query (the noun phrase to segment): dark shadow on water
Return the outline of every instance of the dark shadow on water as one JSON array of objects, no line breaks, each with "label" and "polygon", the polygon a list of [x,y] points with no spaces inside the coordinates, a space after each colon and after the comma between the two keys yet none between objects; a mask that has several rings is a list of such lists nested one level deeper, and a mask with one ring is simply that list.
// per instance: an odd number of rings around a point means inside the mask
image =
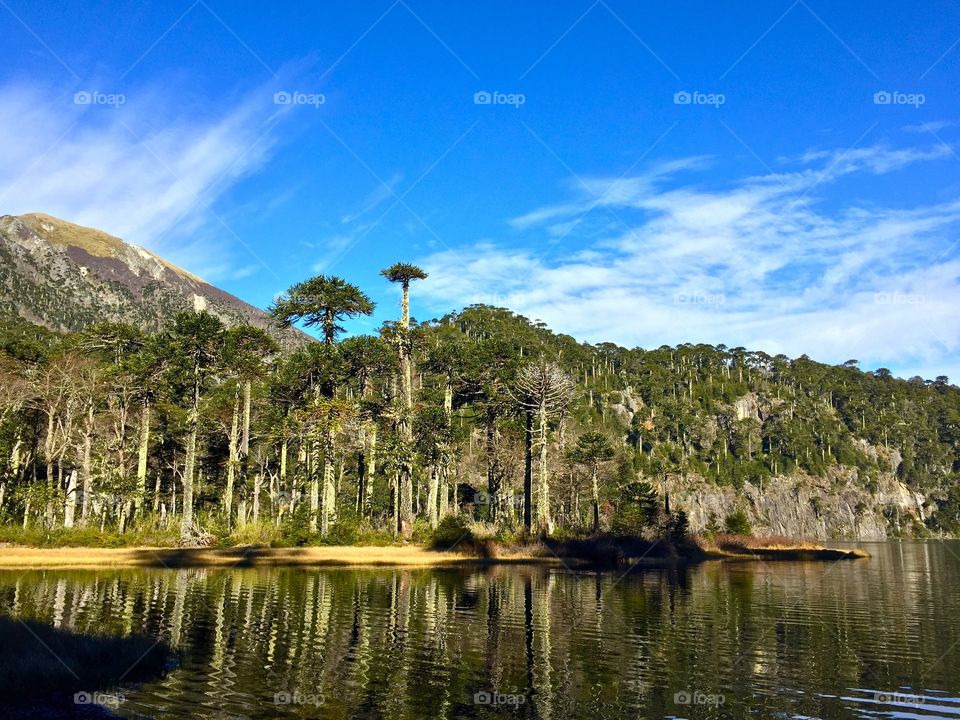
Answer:
[{"label": "dark shadow on water", "polygon": [[166,644],[144,636],[119,637],[79,634],[40,623],[0,616],[0,717],[15,719],[92,718],[97,719],[118,717],[109,709],[122,697],[122,685],[140,683],[160,677],[173,665],[173,654]]}]

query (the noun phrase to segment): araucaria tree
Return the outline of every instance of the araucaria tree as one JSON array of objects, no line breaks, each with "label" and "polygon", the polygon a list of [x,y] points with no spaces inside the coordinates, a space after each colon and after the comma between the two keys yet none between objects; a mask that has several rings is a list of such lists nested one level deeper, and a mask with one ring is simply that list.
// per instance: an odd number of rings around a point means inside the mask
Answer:
[{"label": "araucaria tree", "polygon": [[[536,528],[538,532],[549,534],[554,530],[550,505],[549,474],[547,460],[549,419],[565,411],[574,398],[575,385],[571,377],[558,364],[542,359],[521,369],[516,382],[516,397],[524,412],[528,413],[535,422],[535,430],[539,452],[538,479],[536,493]],[[529,488],[525,488],[525,503],[531,508],[531,493]],[[532,433],[528,431],[527,443],[533,443]]]},{"label": "araucaria tree", "polygon": [[176,316],[167,337],[166,349],[169,354],[168,381],[185,405],[187,416],[187,442],[182,481],[182,504],[181,537],[188,541],[196,532],[193,513],[195,475],[197,463],[197,444],[200,421],[201,401],[204,396],[207,384],[220,365],[224,343],[224,326],[220,320],[207,312],[193,313],[185,312]]},{"label": "araucaria tree", "polygon": [[[383,270],[380,273],[391,282],[400,284],[402,289],[401,310],[401,318],[396,339],[401,370],[401,394],[404,410],[398,421],[398,430],[401,438],[411,449],[413,442],[413,400],[412,395],[413,345],[410,333],[409,298],[410,282],[425,279],[429,276],[420,268],[415,265],[404,263],[397,263]],[[404,538],[409,538],[413,530],[413,504],[412,481],[413,469],[409,462],[402,462],[400,467],[399,510],[399,531]]]},{"label": "araucaria tree", "polygon": [[[333,368],[342,364],[335,344],[337,335],[345,330],[340,324],[344,319],[373,314],[374,306],[368,296],[353,285],[338,277],[321,275],[295,285],[273,305],[271,313],[283,326],[288,327],[301,320],[306,327],[319,326],[322,330],[327,351],[324,358],[326,366],[318,384],[313,385],[314,396],[310,413],[313,427],[322,437],[323,488],[322,533],[327,534],[331,521],[336,515],[336,496],[333,488],[337,430],[344,414],[339,404],[333,402],[335,398],[338,372]],[[317,527],[317,483],[314,463],[311,479],[311,506],[310,528],[315,531]],[[313,449],[313,458],[317,455],[315,442]]]},{"label": "araucaria tree", "polygon": [[573,461],[586,467],[590,473],[592,493],[593,517],[593,531],[597,533],[600,529],[599,471],[602,463],[612,460],[615,454],[612,446],[604,434],[597,432],[586,432],[579,436],[576,446],[570,451],[570,456]]}]

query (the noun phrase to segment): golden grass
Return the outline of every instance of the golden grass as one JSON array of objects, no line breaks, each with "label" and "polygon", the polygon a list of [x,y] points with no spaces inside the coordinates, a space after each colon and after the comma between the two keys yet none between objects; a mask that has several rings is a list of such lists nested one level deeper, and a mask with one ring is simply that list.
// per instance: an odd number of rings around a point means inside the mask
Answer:
[{"label": "golden grass", "polygon": [[859,548],[847,549],[829,548],[816,541],[804,538],[790,538],[782,536],[752,536],[721,534],[709,539],[699,536],[694,538],[694,542],[700,550],[710,556],[722,558],[751,558],[797,560],[825,560],[866,558],[870,555]]},{"label": "golden grass", "polygon": [[272,566],[331,566],[352,567],[375,566],[403,566],[407,567],[448,566],[494,562],[507,563],[555,563],[557,558],[542,556],[526,549],[484,557],[463,552],[434,551],[421,546],[335,546],[284,548],[247,547],[186,549],[166,548],[42,548],[12,547],[0,548],[0,569],[25,568],[183,567],[194,566],[229,567]]}]

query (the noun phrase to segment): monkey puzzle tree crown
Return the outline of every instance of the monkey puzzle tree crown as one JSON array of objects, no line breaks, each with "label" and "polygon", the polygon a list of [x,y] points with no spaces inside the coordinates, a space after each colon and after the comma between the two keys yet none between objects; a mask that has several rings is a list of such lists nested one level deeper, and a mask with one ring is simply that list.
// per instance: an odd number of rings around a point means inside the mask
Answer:
[{"label": "monkey puzzle tree crown", "polygon": [[407,263],[395,263],[394,265],[382,270],[380,274],[392,282],[400,283],[407,288],[412,280],[420,280],[428,278],[428,274],[419,267],[415,265]]},{"label": "monkey puzzle tree crown", "polygon": [[307,327],[321,326],[326,344],[333,344],[337,334],[345,329],[338,322],[345,318],[372,314],[375,306],[368,296],[355,286],[336,276],[320,275],[294,285],[274,303],[270,310],[271,315],[280,322],[282,327],[289,327],[294,323],[302,320]]}]

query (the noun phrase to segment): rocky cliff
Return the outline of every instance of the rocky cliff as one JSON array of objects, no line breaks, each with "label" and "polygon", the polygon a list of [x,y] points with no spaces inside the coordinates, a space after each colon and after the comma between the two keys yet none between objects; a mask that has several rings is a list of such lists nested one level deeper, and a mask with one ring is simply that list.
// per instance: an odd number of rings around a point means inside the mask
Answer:
[{"label": "rocky cliff", "polygon": [[772,477],[762,488],[747,484],[741,489],[715,486],[698,477],[672,478],[664,484],[670,495],[671,506],[684,509],[688,513],[691,531],[701,532],[710,527],[722,529],[725,517],[738,510],[744,510],[756,533],[823,539],[850,539],[871,540],[913,535],[923,520],[925,497],[912,491],[890,474],[884,474],[874,488],[866,489],[857,481],[855,469],[835,469],[829,477],[814,477],[802,475]]}]

